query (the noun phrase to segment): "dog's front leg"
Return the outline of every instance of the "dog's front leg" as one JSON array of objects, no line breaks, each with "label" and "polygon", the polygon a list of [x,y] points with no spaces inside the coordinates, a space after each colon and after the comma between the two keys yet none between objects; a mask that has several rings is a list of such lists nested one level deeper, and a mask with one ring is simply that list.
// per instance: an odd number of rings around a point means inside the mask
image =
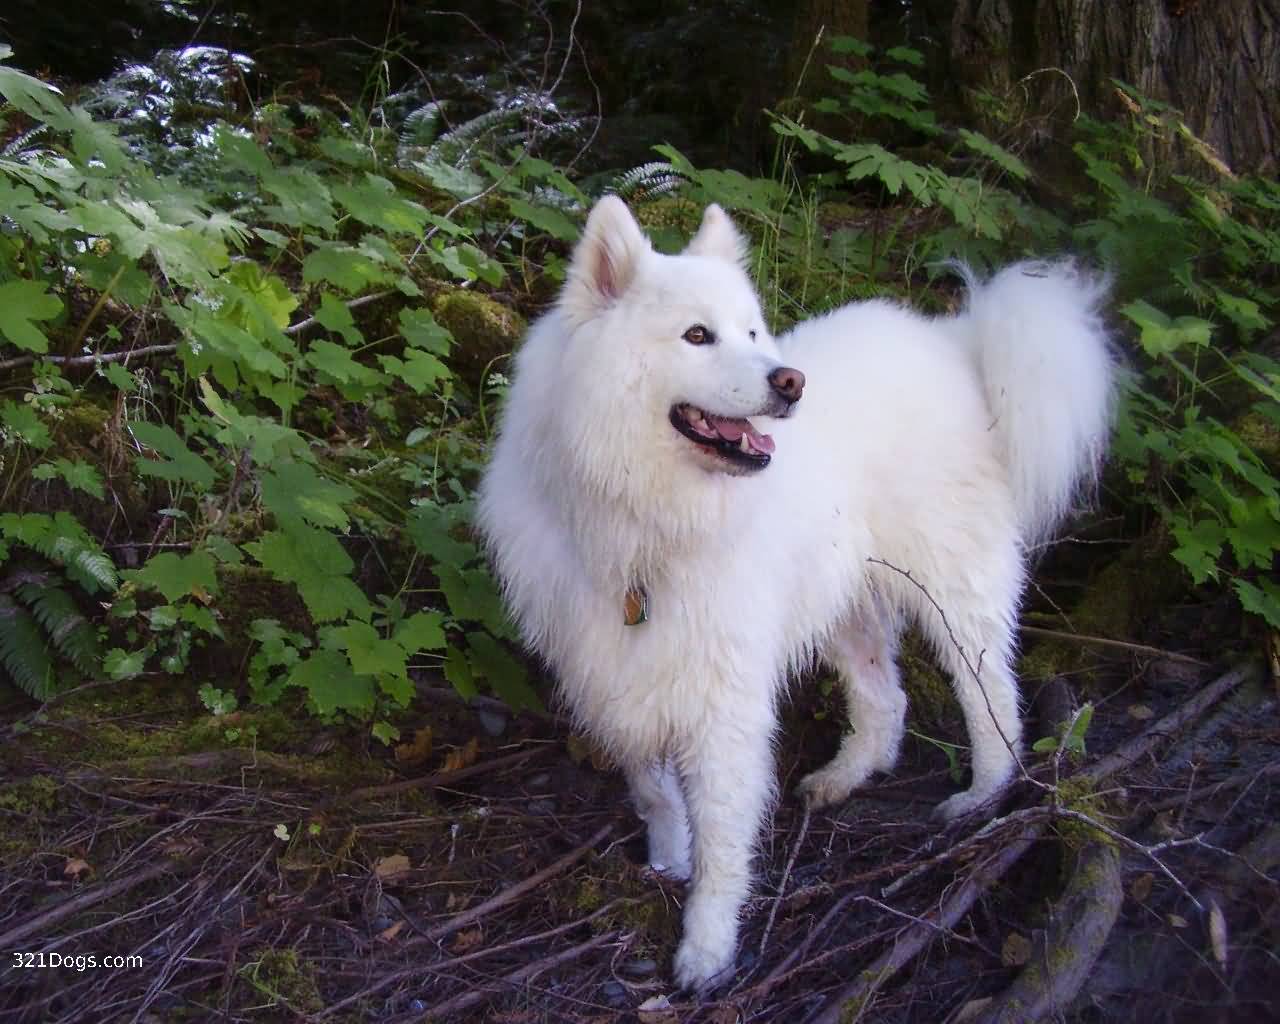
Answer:
[{"label": "dog's front leg", "polygon": [[754,723],[729,720],[712,725],[681,764],[693,836],[693,879],[685,910],[683,935],[674,960],[675,979],[683,987],[701,990],[715,986],[733,966],[738,936],[739,914],[749,892],[751,862],[761,822],[774,792],[771,722]]},{"label": "dog's front leg", "polygon": [[650,866],[654,871],[679,881],[687,881],[691,876],[691,838],[686,804],[674,765],[667,759],[627,767],[626,772],[633,802],[639,815],[647,825],[649,860]]}]

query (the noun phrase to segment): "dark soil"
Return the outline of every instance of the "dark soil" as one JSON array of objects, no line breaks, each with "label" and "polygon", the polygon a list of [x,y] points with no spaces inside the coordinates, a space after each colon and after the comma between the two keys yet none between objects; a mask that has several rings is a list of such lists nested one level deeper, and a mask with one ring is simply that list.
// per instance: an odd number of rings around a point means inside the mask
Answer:
[{"label": "dark soil", "polygon": [[[1059,914],[1119,916],[1102,930],[1103,951],[1054,1020],[1162,1022],[1275,1020],[1280,858],[1280,726],[1273,680],[1238,672],[1222,698],[1180,722],[1160,724],[1227,669],[1112,649],[1089,654],[1094,687],[1105,689],[1082,756],[1063,757],[1054,811],[1052,755],[1029,755],[1031,776],[1012,793],[995,825],[972,821],[944,830],[929,819],[930,806],[957,785],[937,746],[913,738],[899,771],[834,815],[811,814],[784,796],[760,847],[757,894],[747,907],[736,978],[705,1001],[674,991],[668,972],[678,933],[682,887],[646,876],[641,835],[620,780],[557,720],[509,716],[490,701],[470,707],[424,682],[417,745],[410,722],[392,751],[278,712],[204,718],[177,681],[88,687],[38,711],[7,714],[0,786],[0,1021],[419,1020],[716,1022],[834,1020],[917,1021],[1021,1019],[998,1000],[1016,979],[1036,985],[1091,951],[1062,944]],[[785,789],[835,748],[839,720],[817,684],[791,705],[779,762]],[[1101,849],[1120,864],[1116,896],[1088,873]],[[1147,738],[1140,755],[1106,765],[1134,736]],[[1039,703],[1072,696],[1061,676]],[[137,957],[132,966],[104,966],[107,955]]]}]

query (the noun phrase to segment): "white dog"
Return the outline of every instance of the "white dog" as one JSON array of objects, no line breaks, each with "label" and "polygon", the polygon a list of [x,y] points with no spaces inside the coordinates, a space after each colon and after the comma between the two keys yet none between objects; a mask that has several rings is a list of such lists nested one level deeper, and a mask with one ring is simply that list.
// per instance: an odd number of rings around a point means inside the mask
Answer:
[{"label": "white dog", "polygon": [[479,522],[524,640],[552,667],[567,706],[625,770],[637,809],[648,825],[652,867],[692,882],[674,972],[680,985],[706,987],[732,966],[755,840],[775,789],[772,747],[778,698],[788,673],[820,659],[840,673],[853,727],[832,763],[804,779],[801,789],[815,805],[839,802],[873,773],[893,767],[903,735],[906,701],[895,662],[896,637],[907,620],[918,623],[951,676],[972,740],[972,785],[939,807],[947,819],[977,808],[1002,790],[1015,771],[1021,731],[1011,659],[1028,547],[1048,537],[1098,466],[1109,422],[1115,372],[1097,310],[1104,286],[1062,264],[1020,264],[971,289],[964,313],[931,320],[885,300],[856,304],[806,323],[774,342],[743,264],[743,240],[721,208],[711,205],[687,250],[673,257],[655,253],[622,201],[611,196],[593,208],[557,305],[535,324],[519,353],[496,448],[481,489]]}]

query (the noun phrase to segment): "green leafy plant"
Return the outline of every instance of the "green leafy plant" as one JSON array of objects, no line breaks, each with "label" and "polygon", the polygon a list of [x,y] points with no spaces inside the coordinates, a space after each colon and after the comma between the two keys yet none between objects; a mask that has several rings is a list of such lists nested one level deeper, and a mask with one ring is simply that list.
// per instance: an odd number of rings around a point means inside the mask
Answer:
[{"label": "green leafy plant", "polygon": [[[456,339],[434,316],[429,298],[471,286],[499,286],[545,237],[572,240],[583,195],[559,171],[519,150],[504,152],[499,129],[517,116],[528,130],[534,102],[453,128],[389,177],[404,140],[391,130],[353,129],[317,114],[323,134],[305,146],[271,108],[258,115],[273,128],[269,143],[228,122],[181,138],[181,175],[171,177],[173,126],[163,119],[162,157],[126,115],[136,76],[116,76],[86,108],[73,105],[38,79],[0,64],[0,117],[29,122],[0,155],[0,205],[13,229],[0,234],[0,364],[30,371],[25,393],[0,399],[0,421],[10,485],[24,503],[39,499],[21,480],[53,483],[96,501],[112,500],[101,465],[54,449],[62,417],[95,402],[113,404],[134,501],[145,498],[167,544],[147,544],[145,562],[126,571],[119,592],[116,566],[69,513],[32,510],[0,518],[0,538],[39,553],[85,591],[111,590],[112,647],[102,669],[119,680],[150,670],[187,673],[210,643],[230,641],[223,626],[234,610],[226,585],[251,570],[296,596],[300,611],[289,623],[261,618],[247,628],[255,648],[244,681],[250,700],[270,703],[299,690],[315,713],[371,720],[384,743],[396,732],[384,716],[413,699],[412,666],[432,667],[470,693],[483,682],[518,705],[538,704],[521,663],[503,646],[511,631],[463,520],[480,450],[468,419],[475,400],[450,367]],[[6,603],[7,655],[32,691],[47,678],[35,639],[68,642],[44,601],[17,590]],[[147,349],[170,360],[159,372],[123,370],[129,324],[153,324]],[[173,59],[212,66],[228,56],[182,52]],[[88,312],[68,319],[71,295],[87,297]],[[481,209],[480,192],[497,198]]]}]

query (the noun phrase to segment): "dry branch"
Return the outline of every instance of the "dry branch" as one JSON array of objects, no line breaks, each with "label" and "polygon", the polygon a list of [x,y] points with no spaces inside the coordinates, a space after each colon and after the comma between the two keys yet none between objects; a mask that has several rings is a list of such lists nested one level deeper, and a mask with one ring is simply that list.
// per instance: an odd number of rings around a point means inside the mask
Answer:
[{"label": "dry branch", "polygon": [[482,983],[466,992],[446,1000],[427,1009],[420,1014],[414,1014],[400,1019],[443,1020],[488,999],[492,994],[523,985],[543,972],[578,958],[592,950],[620,938],[618,932],[606,932],[577,945],[550,955],[507,974],[491,982]]},{"label": "dry branch", "polygon": [[321,809],[339,803],[357,803],[417,789],[447,787],[471,777],[495,772],[546,754],[555,748],[550,745],[542,745],[501,757],[480,762],[458,769],[382,785],[356,789],[325,803]]},{"label": "dry branch", "polygon": [[65,919],[101,902],[115,897],[175,869],[177,863],[168,859],[153,864],[114,881],[89,889],[21,922],[0,935],[0,949],[16,949],[19,943],[30,936],[44,932]]},{"label": "dry branch", "polygon": [[437,925],[423,931],[419,936],[404,945],[408,947],[428,942],[434,942],[503,906],[518,899],[547,880],[563,871],[586,855],[613,830],[614,825],[610,823],[597,830],[589,839],[548,866],[468,910],[462,912]]},{"label": "dry branch", "polygon": [[1130,767],[1162,741],[1172,736],[1237,687],[1260,676],[1262,666],[1257,662],[1248,662],[1232,669],[1216,680],[1204,686],[1191,698],[1172,712],[1155,722],[1140,734],[1077,774],[1075,778],[1097,782]]},{"label": "dry branch", "polygon": [[[838,1024],[847,1019],[860,1019],[868,1001],[883,984],[921,951],[942,930],[949,930],[965,916],[977,900],[1004,876],[1042,834],[1043,826],[1031,825],[1026,827],[975,868],[947,898],[936,912],[922,922],[911,925],[898,934],[891,947],[867,968],[859,972],[858,979],[842,988],[807,1024]],[[851,1007],[856,1008],[853,1017],[845,1018]]]},{"label": "dry branch", "polygon": [[1020,1024],[1031,1020],[1058,1019],[1078,993],[1090,973],[1118,917],[1123,899],[1120,856],[1114,847],[1095,842],[1079,856],[1075,870],[1062,898],[1052,911],[1050,928],[1038,939],[1032,958],[1012,984],[986,1007],[976,1019],[977,1024]]}]

